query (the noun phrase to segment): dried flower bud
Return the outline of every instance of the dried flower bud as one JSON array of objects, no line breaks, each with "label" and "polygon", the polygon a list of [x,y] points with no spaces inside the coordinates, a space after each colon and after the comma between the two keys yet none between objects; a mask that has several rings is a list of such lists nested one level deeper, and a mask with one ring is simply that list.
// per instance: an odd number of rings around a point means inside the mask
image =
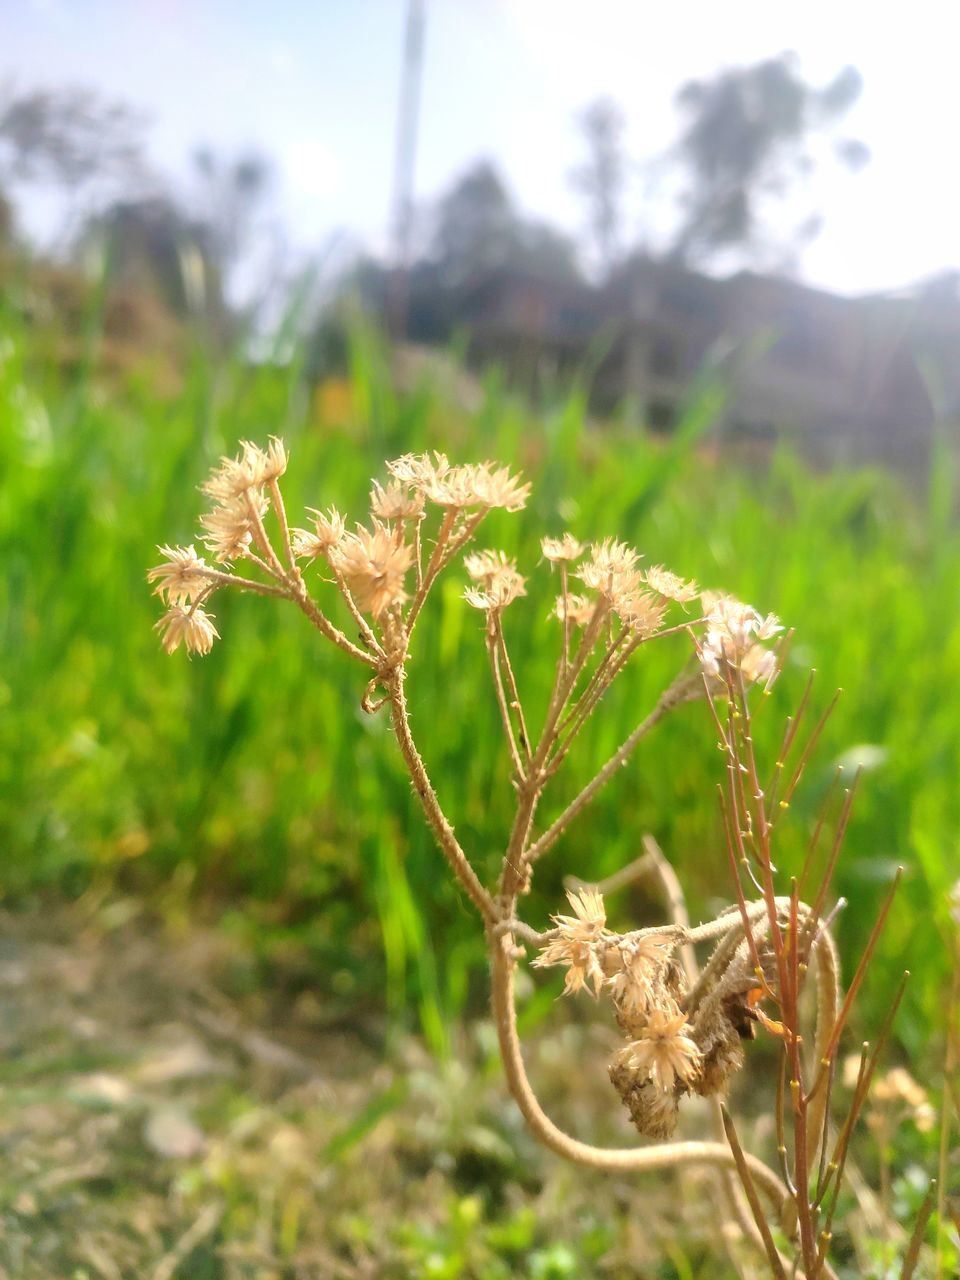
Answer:
[{"label": "dried flower bud", "polygon": [[707,630],[701,649],[701,662],[704,673],[711,678],[725,682],[727,669],[740,670],[747,681],[771,680],[776,671],[775,655],[755,642],[773,637],[782,627],[774,614],[763,617],[752,607],[729,597],[706,592],[701,595],[706,614]]},{"label": "dried flower bud", "polygon": [[439,483],[450,468],[446,456],[440,453],[434,453],[432,461],[428,454],[406,454],[386,464],[388,470],[393,478],[399,482],[425,493],[427,489]]},{"label": "dried flower bud", "polygon": [[271,437],[266,452],[247,440],[241,443],[241,452],[237,458],[222,458],[219,466],[202,487],[204,493],[221,503],[229,503],[251,489],[258,490],[284,473],[288,464],[283,442],[277,437]]},{"label": "dried flower bud", "polygon": [[574,625],[584,627],[591,621],[597,607],[597,603],[595,599],[581,595],[569,594],[557,597],[552,613],[562,622],[567,621]]},{"label": "dried flower bud", "polygon": [[468,574],[474,581],[485,582],[505,568],[515,568],[516,562],[501,550],[488,549],[470,553],[464,557],[464,566]]},{"label": "dried flower bud", "polygon": [[632,1122],[641,1136],[659,1140],[669,1139],[677,1129],[679,1105],[676,1093],[663,1090],[649,1079],[642,1078],[628,1066],[614,1057],[609,1066],[609,1077],[629,1112]]},{"label": "dried flower bud", "polygon": [[341,542],[345,534],[345,524],[343,516],[332,506],[327,513],[311,508],[310,512],[314,517],[314,527],[313,531],[297,528],[292,531],[292,545],[295,556],[299,558],[313,558],[326,554]]},{"label": "dried flower bud", "polygon": [[164,545],[158,548],[165,561],[150,569],[147,575],[148,582],[158,582],[153,593],[161,596],[166,602],[173,604],[195,601],[209,584],[208,568],[204,560],[198,556],[194,547],[172,547]]},{"label": "dried flower bud", "polygon": [[511,475],[506,467],[499,468],[491,462],[450,467],[445,455],[436,453],[432,460],[428,454],[418,455],[408,454],[387,464],[387,468],[394,479],[423,493],[427,499],[443,507],[460,510],[471,507],[500,508],[515,512],[524,506],[530,489],[529,484],[521,484],[519,478]]},{"label": "dried flower bud", "polygon": [[280,438],[271,436],[266,451],[249,441],[241,441],[243,462],[254,488],[260,488],[276,480],[286,471],[287,459],[284,444]]},{"label": "dried flower bud", "polygon": [[464,592],[464,598],[472,607],[482,610],[498,610],[506,607],[525,594],[525,579],[512,568],[504,568],[490,578],[483,588],[467,588]]},{"label": "dried flower bud", "polygon": [[464,597],[471,606],[482,610],[503,609],[519,597],[526,594],[524,577],[517,572],[515,562],[502,551],[488,550],[468,554],[463,561],[469,575],[480,586],[468,588],[464,591]]},{"label": "dried flower bud", "polygon": [[596,591],[613,607],[626,604],[631,596],[636,593],[640,580],[640,575],[635,566],[638,557],[636,551],[625,544],[612,539],[608,539],[592,546],[590,560],[576,573],[586,586]]},{"label": "dried flower bud", "polygon": [[251,504],[261,520],[268,509],[268,500],[261,492],[249,488],[241,497],[220,500],[211,513],[201,517],[201,525],[206,532],[201,539],[219,562],[231,561],[244,554],[253,539],[256,523],[251,508]]},{"label": "dried flower bud", "polygon": [[557,915],[552,917],[557,926],[556,934],[532,962],[535,967],[568,966],[563,994],[576,994],[588,980],[593,984],[595,994],[599,995],[605,976],[598,952],[598,944],[603,944],[606,919],[602,896],[596,889],[585,888],[575,892],[568,890],[567,897],[574,912],[573,916]]},{"label": "dried flower bud", "polygon": [[197,606],[187,610],[178,604],[174,604],[155,626],[155,630],[160,631],[162,646],[167,654],[172,654],[182,642],[189,653],[204,655],[209,653],[215,639],[220,637],[213,623],[213,617]]},{"label": "dried flower bud", "polygon": [[696,582],[683,580],[677,575],[661,566],[653,566],[644,573],[644,577],[649,587],[658,594],[666,598],[682,604],[695,599],[700,592]]},{"label": "dried flower bud", "polygon": [[680,1010],[655,1008],[651,1009],[642,1035],[617,1052],[614,1060],[635,1072],[642,1079],[649,1079],[665,1092],[673,1092],[677,1085],[689,1086],[695,1082],[701,1070],[701,1056],[699,1048],[691,1036],[691,1029]]},{"label": "dried flower bud", "polygon": [[607,978],[607,984],[614,1002],[618,1009],[627,1020],[632,1021],[642,1017],[646,1014],[654,995],[655,985],[659,977],[659,972],[666,961],[669,949],[663,939],[650,936],[640,937],[635,936],[622,938],[616,947],[611,949],[616,965],[614,972]]},{"label": "dried flower bud", "polygon": [[424,494],[418,490],[411,491],[407,486],[394,479],[385,488],[374,480],[370,494],[371,510],[373,515],[383,520],[411,520],[417,518],[424,510]]},{"label": "dried flower bud", "polygon": [[648,592],[625,590],[616,594],[613,601],[613,606],[620,619],[639,635],[646,637],[654,635],[662,626],[666,611],[666,605]]},{"label": "dried flower bud", "polygon": [[360,609],[378,618],[391,606],[404,603],[408,597],[404,589],[404,578],[412,563],[413,555],[412,549],[404,544],[399,533],[377,525],[372,532],[359,525],[356,533],[347,534],[330,552],[331,561],[344,578]]},{"label": "dried flower bud", "polygon": [[583,554],[585,547],[568,532],[558,539],[546,537],[542,539],[541,546],[544,558],[552,562],[570,562],[576,560]]}]

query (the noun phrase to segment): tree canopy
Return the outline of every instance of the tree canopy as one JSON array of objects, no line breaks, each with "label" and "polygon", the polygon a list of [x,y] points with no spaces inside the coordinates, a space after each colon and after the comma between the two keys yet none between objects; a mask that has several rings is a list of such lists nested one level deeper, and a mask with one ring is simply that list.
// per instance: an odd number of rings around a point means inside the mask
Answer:
[{"label": "tree canopy", "polygon": [[[862,92],[862,78],[854,67],[844,67],[829,84],[819,89],[803,81],[793,54],[783,54],[748,67],[724,70],[711,78],[688,81],[675,97],[683,125],[669,157],[682,174],[681,221],[672,246],[673,255],[694,265],[707,262],[728,249],[763,252],[766,230],[763,217],[772,201],[781,201],[796,190],[797,181],[809,175],[815,167],[810,144],[815,135],[830,136]],[[849,137],[833,138],[833,150],[840,162],[855,169],[870,159],[865,144]],[[808,214],[793,232],[794,244],[817,233],[820,219]],[[784,248],[782,232],[778,248]]]}]

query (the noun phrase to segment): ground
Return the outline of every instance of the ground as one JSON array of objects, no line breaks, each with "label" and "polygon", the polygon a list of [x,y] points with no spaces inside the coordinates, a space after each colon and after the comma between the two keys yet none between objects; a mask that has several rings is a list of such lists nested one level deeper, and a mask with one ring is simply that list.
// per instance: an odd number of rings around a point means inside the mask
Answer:
[{"label": "ground", "polygon": [[[397,1277],[694,1277],[713,1253],[712,1276],[728,1273],[704,1240],[717,1235],[716,1200],[707,1174],[688,1174],[680,1187],[665,1179],[646,1187],[567,1166],[535,1145],[505,1092],[492,1045],[492,1027],[482,1018],[457,1037],[453,1060],[438,1064],[413,1036],[390,1035],[369,1016],[356,1025],[324,1008],[322,983],[297,995],[267,987],[223,931],[153,925],[132,902],[0,916],[0,1279],[5,1280],[127,1280]],[[607,1141],[630,1139],[602,1073],[610,1032],[588,1021],[566,1025],[536,1040],[531,1055],[548,1103],[578,1129]]]}]

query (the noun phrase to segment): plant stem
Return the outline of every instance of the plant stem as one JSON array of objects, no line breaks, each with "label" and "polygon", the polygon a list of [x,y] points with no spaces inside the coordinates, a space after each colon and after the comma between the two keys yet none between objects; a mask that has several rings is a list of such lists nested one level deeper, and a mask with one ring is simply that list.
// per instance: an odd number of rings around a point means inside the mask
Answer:
[{"label": "plant stem", "polygon": [[454,831],[442,809],[412,736],[404,690],[405,671],[400,667],[385,679],[385,684],[391,705],[393,729],[422,807],[441,849],[452,869],[488,926],[497,920],[497,912],[492,898],[480,881],[456,838]]}]

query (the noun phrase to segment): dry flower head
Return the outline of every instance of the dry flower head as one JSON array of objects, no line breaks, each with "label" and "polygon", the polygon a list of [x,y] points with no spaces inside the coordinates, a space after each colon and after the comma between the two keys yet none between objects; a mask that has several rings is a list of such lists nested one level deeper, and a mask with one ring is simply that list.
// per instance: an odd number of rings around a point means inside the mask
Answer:
[{"label": "dry flower head", "polygon": [[759,642],[771,639],[783,629],[777,618],[771,614],[764,617],[752,607],[731,597],[704,591],[701,596],[706,618],[706,634],[701,646],[701,663],[705,676],[724,683],[728,672],[740,672],[747,683],[771,680],[776,672],[776,656],[773,650],[767,649]]},{"label": "dry flower head", "polygon": [[384,521],[417,519],[424,510],[425,500],[423,492],[412,488],[393,478],[384,488],[374,480],[370,495],[371,511],[374,516]]},{"label": "dry flower head", "polygon": [[196,605],[187,610],[181,605],[174,603],[154,626],[161,636],[162,646],[167,654],[172,654],[182,643],[188,652],[206,656],[211,650],[215,639],[219,638],[213,617]]},{"label": "dry flower head", "polygon": [[695,581],[686,581],[671,571],[661,566],[653,566],[645,571],[643,576],[650,589],[662,596],[677,603],[684,604],[696,599],[699,594],[699,589]]},{"label": "dry flower head", "polygon": [[649,1079],[663,1091],[671,1094],[678,1084],[687,1086],[693,1083],[701,1072],[701,1052],[691,1036],[691,1029],[682,1012],[652,1008],[642,1035],[617,1052],[616,1060],[637,1074],[642,1079]]},{"label": "dry flower head", "polygon": [[311,509],[310,513],[314,518],[312,530],[299,528],[292,530],[292,544],[294,555],[298,558],[315,558],[322,555],[326,555],[343,540],[346,531],[344,518],[333,506],[327,512]]},{"label": "dry flower head", "polygon": [[402,535],[379,524],[372,531],[360,525],[355,533],[348,533],[330,551],[331,562],[343,578],[361,610],[378,619],[392,606],[403,604],[408,598],[404,586],[405,577],[413,561],[413,549],[402,542]]},{"label": "dry flower head", "polygon": [[147,575],[148,581],[158,583],[153,592],[172,604],[189,603],[197,600],[204,591],[210,589],[206,562],[198,556],[194,546],[174,547],[164,545],[158,548],[164,559],[162,563],[150,569]]},{"label": "dry flower head", "polygon": [[541,547],[544,558],[553,563],[571,562],[579,559],[584,552],[585,546],[573,537],[572,533],[566,532],[559,539],[548,537],[544,537],[541,542]]},{"label": "dry flower head", "polygon": [[595,889],[583,888],[576,891],[567,891],[567,897],[574,914],[570,916],[561,914],[552,917],[557,927],[551,939],[532,963],[538,967],[567,966],[568,970],[565,980],[564,994],[577,994],[588,980],[593,984],[594,994],[598,996],[606,977],[597,952],[597,945],[604,937],[606,918],[602,895]]}]

